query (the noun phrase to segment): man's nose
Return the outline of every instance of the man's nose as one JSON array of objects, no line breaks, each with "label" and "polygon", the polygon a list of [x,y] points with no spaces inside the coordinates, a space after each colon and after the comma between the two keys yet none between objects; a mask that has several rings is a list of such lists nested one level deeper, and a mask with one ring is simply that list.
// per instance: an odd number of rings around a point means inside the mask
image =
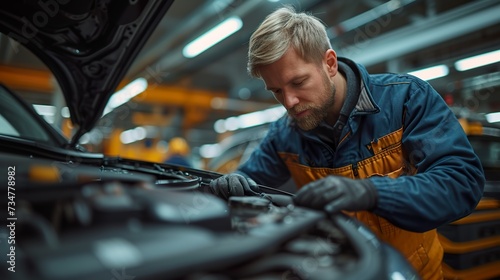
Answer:
[{"label": "man's nose", "polygon": [[284,100],[283,100],[285,108],[287,109],[291,109],[292,108],[299,103],[299,99],[296,94],[292,91],[286,91],[288,92],[284,92]]}]

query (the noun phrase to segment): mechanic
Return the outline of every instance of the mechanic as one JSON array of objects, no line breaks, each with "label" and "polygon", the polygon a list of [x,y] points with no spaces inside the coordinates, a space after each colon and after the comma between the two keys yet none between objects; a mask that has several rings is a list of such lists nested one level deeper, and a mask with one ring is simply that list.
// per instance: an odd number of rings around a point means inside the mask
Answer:
[{"label": "mechanic", "polygon": [[174,137],[169,141],[168,146],[167,153],[165,158],[164,163],[177,165],[187,167],[193,167],[191,162],[189,158],[190,151],[190,147],[185,138],[181,137]]},{"label": "mechanic", "polygon": [[248,56],[248,72],[254,77],[261,78],[277,100],[286,108],[288,114],[271,124],[266,136],[247,161],[233,173],[227,174],[211,182],[211,191],[224,198],[234,195],[246,195],[259,191],[256,183],[269,186],[280,186],[292,177],[299,189],[294,198],[294,204],[333,213],[343,211],[366,223],[381,239],[397,248],[414,267],[423,279],[443,279],[441,267],[443,251],[438,239],[436,228],[465,216],[472,212],[481,198],[485,180],[481,165],[457,119],[437,92],[426,82],[410,75],[398,74],[369,74],[364,67],[346,58],[338,57],[332,48],[324,25],[315,17],[306,13],[296,13],[293,7],[285,6],[268,15],[250,38]]}]

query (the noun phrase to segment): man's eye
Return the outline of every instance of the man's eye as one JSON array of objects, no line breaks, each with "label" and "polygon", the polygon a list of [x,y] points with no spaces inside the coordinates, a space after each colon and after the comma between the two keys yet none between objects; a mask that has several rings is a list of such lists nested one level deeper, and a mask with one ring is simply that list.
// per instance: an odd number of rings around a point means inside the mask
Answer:
[{"label": "man's eye", "polygon": [[302,81],[297,81],[292,84],[295,86],[299,86],[303,84],[304,80],[300,80]]}]

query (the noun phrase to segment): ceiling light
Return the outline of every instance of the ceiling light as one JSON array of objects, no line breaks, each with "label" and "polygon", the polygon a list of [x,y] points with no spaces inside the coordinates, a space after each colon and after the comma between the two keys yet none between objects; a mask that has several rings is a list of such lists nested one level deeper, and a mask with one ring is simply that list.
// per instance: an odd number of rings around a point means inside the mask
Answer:
[{"label": "ceiling light", "polygon": [[146,90],[148,83],[145,78],[138,78],[127,85],[120,90],[113,94],[109,100],[104,110],[103,116],[107,114],[119,106],[127,102],[134,97]]},{"label": "ceiling light", "polygon": [[49,105],[45,105],[33,104],[33,106],[36,112],[44,118],[48,123],[53,124],[54,122],[55,106]]},{"label": "ceiling light", "polygon": [[70,118],[70,112],[68,107],[63,107],[61,110],[61,116],[63,116],[65,118]]},{"label": "ceiling light", "polygon": [[221,152],[221,148],[219,144],[205,144],[200,147],[200,155],[204,158],[214,158],[220,155],[222,151]]},{"label": "ceiling light", "polygon": [[455,62],[455,68],[459,71],[464,71],[475,68],[490,64],[492,64],[500,61],[500,50],[490,52],[486,53],[463,59],[459,60]]},{"label": "ceiling light", "polygon": [[39,115],[44,116],[54,116],[55,112],[55,106],[49,105],[45,105],[33,104],[33,106],[35,110]]},{"label": "ceiling light", "polygon": [[183,50],[183,55],[188,58],[193,58],[226,38],[232,34],[240,30],[243,24],[241,19],[235,16],[227,19],[222,22],[210,30],[194,40],[185,46]]},{"label": "ceiling light", "polygon": [[120,139],[123,144],[128,144],[145,139],[147,135],[147,130],[143,127],[136,127],[136,128],[124,131],[120,134]]},{"label": "ceiling light", "polygon": [[218,133],[223,133],[227,131],[234,131],[239,129],[243,129],[261,125],[272,122],[278,119],[283,116],[286,111],[282,106],[277,106],[265,110],[259,111],[254,112],[234,117],[230,117],[224,120],[219,120],[214,123],[214,130]]},{"label": "ceiling light", "polygon": [[442,77],[448,75],[449,71],[448,67],[445,65],[439,65],[435,66],[410,72],[408,74],[418,77],[421,79],[426,81]]},{"label": "ceiling light", "polygon": [[500,122],[500,112],[496,112],[494,113],[489,113],[485,115],[487,121],[490,123]]}]

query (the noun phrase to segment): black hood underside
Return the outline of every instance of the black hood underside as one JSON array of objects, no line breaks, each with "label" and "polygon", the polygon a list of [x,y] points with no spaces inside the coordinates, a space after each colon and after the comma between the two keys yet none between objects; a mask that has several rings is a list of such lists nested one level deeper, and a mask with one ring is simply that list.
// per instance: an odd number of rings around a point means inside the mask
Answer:
[{"label": "black hood underside", "polygon": [[104,0],[82,1],[58,0],[21,0],[19,1],[0,1],[0,31],[24,45],[42,60],[52,72],[60,86],[71,114],[71,119],[74,125],[78,126],[78,130],[73,137],[72,144],[76,144],[82,135],[92,129],[100,118],[107,103],[126,73],[132,62],[174,0]]}]

